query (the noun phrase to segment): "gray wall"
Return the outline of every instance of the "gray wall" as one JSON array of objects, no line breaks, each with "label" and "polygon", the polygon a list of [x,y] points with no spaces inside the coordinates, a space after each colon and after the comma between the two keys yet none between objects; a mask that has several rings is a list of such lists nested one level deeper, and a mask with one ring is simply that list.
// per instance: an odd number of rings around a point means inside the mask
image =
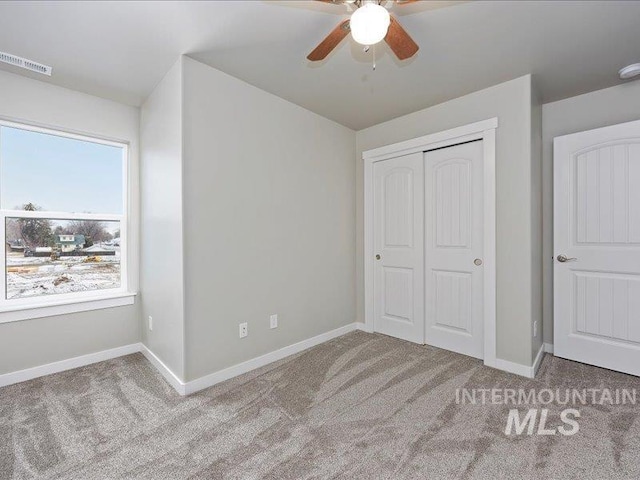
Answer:
[{"label": "gray wall", "polygon": [[542,109],[541,98],[534,82],[532,82],[531,97],[531,222],[532,247],[531,252],[532,278],[531,283],[532,293],[531,316],[532,322],[537,322],[536,336],[533,336],[533,324],[531,329],[532,341],[531,363],[533,363],[543,343],[543,321],[542,317],[543,303],[542,268],[542,244],[543,240],[542,223]]},{"label": "gray wall", "polygon": [[543,232],[544,246],[543,252],[544,296],[544,342],[553,343],[553,223],[553,137],[640,119],[640,80],[632,82],[543,105]]},{"label": "gray wall", "polygon": [[[142,341],[179,377],[184,380],[184,315],[183,292],[183,262],[182,147],[182,60],[179,60],[165,76],[141,108],[140,131],[141,153],[141,225],[142,235],[141,268],[142,309],[141,321]],[[153,316],[153,331],[148,330],[148,316]]]},{"label": "gray wall", "polygon": [[[355,165],[355,132],[198,62],[186,57],[184,67],[184,144],[184,215],[186,346],[186,379],[191,380],[355,321]],[[238,339],[238,325],[248,321],[248,338]],[[269,330],[269,314],[279,314],[279,328]]]},{"label": "gray wall", "polygon": [[[138,302],[136,298],[136,305],[0,324],[0,374],[27,368],[138,342],[140,337]],[[11,120],[130,142],[130,180],[134,186],[138,181],[138,133],[139,113],[138,109],[5,72],[0,72],[0,117]],[[139,208],[138,191],[134,191],[130,201],[135,228],[130,229],[130,242],[132,268],[129,283],[133,291],[137,290],[138,231],[135,227]]]},{"label": "gray wall", "polygon": [[525,365],[531,365],[532,353],[532,326],[535,302],[533,281],[535,272],[533,248],[537,246],[532,232],[534,195],[532,191],[532,105],[531,76],[526,76],[431,107],[357,132],[356,178],[357,208],[356,224],[357,228],[357,320],[363,321],[364,304],[363,279],[363,173],[361,154],[366,150],[498,116],[497,145],[497,358]]}]

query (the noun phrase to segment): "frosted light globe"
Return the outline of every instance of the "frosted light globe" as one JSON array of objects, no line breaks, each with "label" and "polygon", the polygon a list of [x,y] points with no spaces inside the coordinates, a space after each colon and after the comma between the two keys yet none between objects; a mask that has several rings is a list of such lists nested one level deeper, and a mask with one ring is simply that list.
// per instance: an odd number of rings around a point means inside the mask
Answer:
[{"label": "frosted light globe", "polygon": [[390,22],[390,16],[387,10],[380,5],[373,3],[367,3],[356,10],[352,15],[350,21],[350,28],[353,39],[358,43],[368,46],[373,45],[383,40],[387,33]]}]

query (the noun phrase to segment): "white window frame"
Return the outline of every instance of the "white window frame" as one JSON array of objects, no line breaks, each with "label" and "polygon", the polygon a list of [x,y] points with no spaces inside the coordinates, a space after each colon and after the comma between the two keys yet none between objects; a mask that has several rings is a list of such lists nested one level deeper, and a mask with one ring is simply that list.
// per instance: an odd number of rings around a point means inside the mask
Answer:
[{"label": "white window frame", "polygon": [[[130,213],[129,166],[130,160],[128,143],[104,139],[99,137],[79,134],[0,119],[0,126],[13,128],[98,144],[122,148],[122,214],[104,214],[65,212],[10,210],[0,208],[0,235],[3,245],[0,260],[3,270],[3,278],[0,282],[0,323],[114,307],[133,304],[135,293],[129,292],[129,234]],[[40,218],[54,220],[77,220],[118,221],[120,226],[120,288],[60,294],[55,294],[8,300],[6,296],[7,277],[6,272],[6,244],[5,230],[7,218]]]}]

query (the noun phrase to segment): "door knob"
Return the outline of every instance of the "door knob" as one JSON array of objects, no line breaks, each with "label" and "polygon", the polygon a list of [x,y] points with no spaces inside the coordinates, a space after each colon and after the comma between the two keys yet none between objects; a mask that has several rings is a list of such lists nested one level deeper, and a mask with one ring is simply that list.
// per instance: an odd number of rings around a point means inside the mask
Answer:
[{"label": "door knob", "polygon": [[380,260],[381,258],[380,254],[376,254],[375,258],[377,259],[375,260]]},{"label": "door knob", "polygon": [[561,254],[557,256],[558,263],[559,262],[564,263],[570,261],[576,261],[577,259],[578,258],[572,257],[567,257],[566,255],[562,254]]},{"label": "door knob", "polygon": [[474,261],[474,264],[477,266],[481,266],[483,263],[482,259],[478,258],[477,257]]}]

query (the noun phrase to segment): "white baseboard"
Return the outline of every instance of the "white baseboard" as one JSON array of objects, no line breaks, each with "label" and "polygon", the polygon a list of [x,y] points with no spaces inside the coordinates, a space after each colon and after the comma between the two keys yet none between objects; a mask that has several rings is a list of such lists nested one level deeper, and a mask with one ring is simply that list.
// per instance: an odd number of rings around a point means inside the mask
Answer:
[{"label": "white baseboard", "polygon": [[44,376],[139,352],[143,354],[173,388],[181,395],[187,395],[209,387],[221,382],[277,361],[355,330],[366,330],[364,324],[352,323],[255,358],[186,383],[184,382],[161,361],[148,347],[141,343],[137,343],[102,351],[5,374],[0,375],[0,387],[6,386]]},{"label": "white baseboard", "polygon": [[39,366],[0,375],[0,387],[6,386],[44,376],[80,367],[134,353],[139,352],[142,344],[136,343],[128,345],[71,358]]},{"label": "white baseboard", "polygon": [[184,385],[186,395],[202,390],[237,376],[251,371],[287,357],[353,331],[360,329],[360,324],[356,323],[352,323],[347,325],[288,346],[213,373],[189,382]]},{"label": "white baseboard", "polygon": [[[356,330],[372,332],[364,323],[355,322],[316,336],[213,373],[189,382],[184,382],[174,373],[147,347],[141,343],[137,343],[76,357],[31,368],[0,375],[0,387],[6,386],[44,376],[139,352],[141,352],[175,390],[181,395],[188,395],[237,376],[251,371],[287,357],[335,338]],[[532,366],[523,365],[497,358],[495,368],[529,378],[534,378],[545,352],[553,353],[553,344],[544,343],[541,347]]]},{"label": "white baseboard", "polygon": [[532,374],[531,378],[535,378],[542,361],[544,357],[545,351],[545,347],[543,343],[540,347],[533,364],[532,369]]},{"label": "white baseboard", "polygon": [[497,358],[495,364],[495,368],[501,370],[518,375],[529,378],[533,378],[532,371],[533,371],[532,366],[528,366],[505,360]]},{"label": "white baseboard", "polygon": [[[486,365],[490,367],[505,371],[511,373],[529,378],[534,378],[542,360],[544,352],[550,352],[546,348],[550,348],[552,354],[553,348],[553,344],[544,344],[540,349],[532,366],[528,366],[500,359],[495,358],[495,365]],[[355,325],[356,325],[357,330],[361,330],[366,332],[373,333],[373,328],[368,328],[366,324],[358,321]]]},{"label": "white baseboard", "polygon": [[141,343],[141,352],[145,357],[158,371],[165,379],[180,395],[185,396],[185,383],[171,370],[145,345]]},{"label": "white baseboard", "polygon": [[373,328],[366,325],[365,323],[361,322],[356,322],[355,324],[357,330],[364,331],[368,333],[373,333]]},{"label": "white baseboard", "polygon": [[528,366],[516,363],[501,359],[496,359],[496,363],[495,368],[498,369],[528,378],[535,378],[535,376],[543,358],[545,352],[544,345],[541,346],[532,365]]},{"label": "white baseboard", "polygon": [[[553,353],[553,344],[543,344],[537,354],[533,365],[529,366],[524,365],[500,359],[495,358],[495,365],[484,364],[490,367],[505,371],[511,373],[529,378],[534,378],[540,365],[545,352]],[[368,327],[365,323],[359,322],[355,324],[357,330],[361,330],[366,332],[373,333],[373,329]]]}]

